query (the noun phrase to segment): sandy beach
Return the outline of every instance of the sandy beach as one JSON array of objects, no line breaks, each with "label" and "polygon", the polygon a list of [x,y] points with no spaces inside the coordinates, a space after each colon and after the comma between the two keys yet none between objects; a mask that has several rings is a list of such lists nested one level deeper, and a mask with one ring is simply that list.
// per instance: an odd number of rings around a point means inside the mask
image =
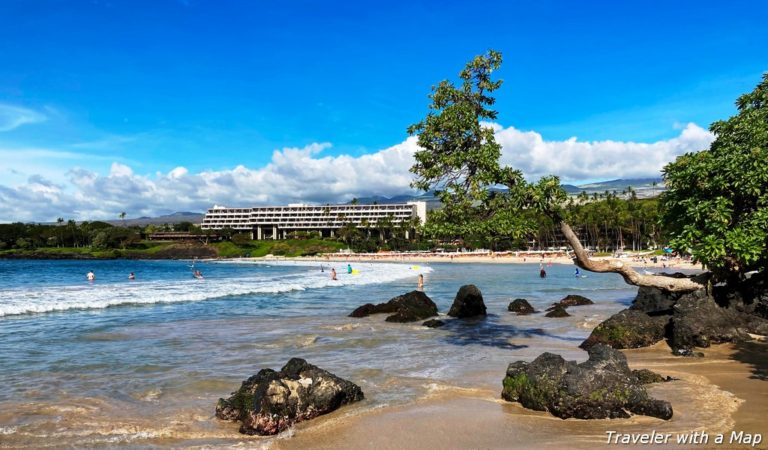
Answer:
[{"label": "sandy beach", "polygon": [[[415,404],[397,408],[385,408],[368,414],[356,415],[353,407],[296,427],[291,437],[277,441],[275,449],[397,449],[410,448],[433,449],[465,448],[584,449],[622,447],[626,445],[608,443],[608,432],[641,434],[654,432],[671,435],[666,444],[656,444],[652,448],[716,448],[721,449],[768,448],[765,439],[768,429],[765,418],[768,407],[768,391],[765,385],[768,374],[767,343],[725,344],[704,349],[705,358],[684,358],[672,356],[665,342],[643,349],[624,351],[632,368],[647,368],[678,380],[650,387],[652,396],[671,401],[675,416],[669,421],[640,416],[617,420],[562,420],[545,413],[531,411],[500,399],[501,375],[497,386],[479,386],[475,389],[445,386],[436,389],[433,394]],[[755,446],[737,442],[729,443],[732,431],[762,435],[763,442]],[[694,432],[707,433],[707,443],[677,444],[677,436],[689,436]],[[724,433],[724,444],[714,444],[717,433]]]},{"label": "sandy beach", "polygon": [[[547,252],[535,253],[518,252],[456,253],[436,253],[382,252],[380,253],[349,253],[327,254],[320,256],[292,258],[271,255],[261,258],[239,258],[246,260],[277,260],[316,261],[320,263],[324,261],[343,262],[399,262],[417,264],[436,263],[467,263],[490,264],[529,264],[533,263],[574,265],[572,257],[562,253]],[[614,261],[629,264],[639,270],[667,271],[682,270],[702,270],[701,266],[681,258],[657,259],[655,263],[650,259],[650,255],[620,258],[606,257],[595,257],[591,259]]]}]

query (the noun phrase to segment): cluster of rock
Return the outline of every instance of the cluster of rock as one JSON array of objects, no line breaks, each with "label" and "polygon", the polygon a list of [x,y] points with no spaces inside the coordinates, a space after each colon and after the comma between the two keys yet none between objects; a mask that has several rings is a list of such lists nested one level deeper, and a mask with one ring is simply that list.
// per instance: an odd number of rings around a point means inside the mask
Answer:
[{"label": "cluster of rock", "polygon": [[286,429],[295,423],[307,420],[332,411],[345,404],[356,402],[363,399],[364,395],[360,387],[351,382],[338,377],[299,358],[293,358],[278,372],[271,369],[263,369],[243,382],[240,388],[227,399],[219,399],[216,409],[216,416],[220,419],[241,422],[240,432],[245,434],[274,435]]},{"label": "cluster of rock", "polygon": [[[531,362],[518,361],[509,365],[503,383],[502,397],[534,410],[547,411],[558,417],[588,419],[625,418],[635,413],[669,420],[674,413],[669,402],[651,398],[645,388],[646,384],[671,380],[648,370],[630,371],[624,355],[615,350],[648,346],[666,338],[677,354],[691,354],[694,347],[707,347],[711,344],[749,339],[749,333],[768,335],[768,280],[754,277],[735,290],[721,287],[681,294],[667,293],[655,288],[641,287],[631,307],[616,314],[597,326],[580,347],[588,351],[589,359],[581,365],[550,353],[544,353]],[[333,411],[342,405],[362,400],[364,396],[360,387],[295,357],[278,372],[265,368],[248,379],[227,399],[220,399],[215,414],[219,419],[241,421],[241,433],[267,435],[279,433],[293,424]],[[439,314],[436,304],[422,291],[412,291],[383,303],[362,305],[351,313],[349,317],[363,317],[373,314],[386,313],[388,322],[411,322],[428,319],[423,326],[440,327],[444,322],[431,318]],[[488,313],[480,291],[474,284],[460,287],[448,314],[453,318],[483,317]],[[592,304],[590,299],[577,295],[569,295],[547,309],[546,317],[566,317],[568,307]],[[522,315],[536,313],[535,309],[524,299],[516,299],[507,306],[509,311]]]},{"label": "cluster of rock", "polygon": [[630,308],[619,312],[596,327],[591,334],[580,346],[587,349],[599,343],[606,344],[618,349],[645,347],[666,339],[674,353],[682,355],[698,355],[692,351],[696,347],[708,347],[712,344],[750,340],[749,333],[764,335],[768,334],[768,285],[765,278],[752,278],[734,289],[723,286],[717,286],[709,292],[703,289],[687,293],[668,293],[652,287],[640,287],[636,298]]},{"label": "cluster of rock", "polygon": [[664,381],[661,376],[647,370],[633,372],[629,368],[624,355],[610,347],[599,344],[589,348],[589,359],[581,364],[565,360],[559,355],[544,353],[531,362],[518,361],[510,364],[503,382],[502,398],[512,402],[518,402],[523,406],[530,409],[549,412],[555,416],[565,419],[570,418],[590,419],[627,418],[631,413],[651,416],[667,420],[672,417],[673,411],[669,402],[651,398],[644,387],[645,383]]},{"label": "cluster of rock", "polygon": [[[589,299],[580,295],[568,295],[558,302],[553,304],[547,309],[546,317],[570,317],[566,310],[568,307],[575,306],[589,305],[594,303]],[[519,298],[511,302],[508,306],[509,311],[514,312],[518,315],[528,315],[536,312],[527,300]]]},{"label": "cluster of rock", "polygon": [[[437,306],[428,296],[421,291],[413,291],[394,298],[384,303],[375,304],[369,303],[356,308],[349,316],[359,318],[382,313],[393,314],[384,319],[388,322],[412,322],[427,319],[438,314]],[[460,288],[448,313],[450,317],[465,318],[483,316],[487,314],[481,291],[474,285],[465,285]],[[424,321],[423,325],[432,328],[439,327],[445,324],[442,320],[435,319]]]},{"label": "cluster of rock", "polygon": [[380,303],[375,305],[371,303],[364,304],[353,311],[349,316],[357,318],[364,317],[373,314],[385,313],[392,314],[385,319],[388,322],[395,322],[402,323],[423,320],[437,315],[438,311],[436,304],[422,291],[413,291],[396,297],[385,303]]}]

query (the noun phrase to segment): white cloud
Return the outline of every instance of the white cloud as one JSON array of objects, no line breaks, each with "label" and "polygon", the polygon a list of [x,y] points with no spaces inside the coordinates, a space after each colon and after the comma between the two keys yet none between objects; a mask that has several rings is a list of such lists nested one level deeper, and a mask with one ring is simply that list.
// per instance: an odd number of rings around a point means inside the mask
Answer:
[{"label": "white cloud", "polygon": [[[68,181],[53,183],[40,176],[34,176],[14,187],[0,185],[0,221],[54,220],[58,216],[79,219],[115,218],[123,210],[131,217],[178,211],[202,211],[214,204],[233,206],[280,204],[292,202],[343,202],[355,197],[378,195],[391,196],[408,192],[412,176],[409,172],[417,146],[412,136],[401,143],[375,153],[355,157],[347,155],[323,156],[322,152],[331,144],[317,143],[301,148],[288,148],[274,152],[270,163],[261,168],[249,168],[241,165],[228,170],[193,173],[180,165],[169,172],[150,175],[136,174],[129,165],[113,162],[107,176],[80,167],[67,171]],[[660,168],[680,154],[707,148],[714,136],[693,123],[685,126],[677,137],[653,143],[610,141],[584,142],[574,138],[563,141],[547,141],[538,133],[493,124],[498,141],[503,145],[502,161],[522,170],[531,179],[548,174],[557,174],[567,181],[593,179],[633,178],[659,176]]]},{"label": "white cloud", "polygon": [[5,104],[0,104],[0,132],[6,132],[17,128],[23,125],[46,121],[46,116],[36,111],[26,108]]},{"label": "white cloud", "polygon": [[538,133],[532,131],[524,132],[511,127],[497,131],[496,136],[498,141],[503,147],[502,162],[522,170],[528,178],[534,179],[549,174],[559,175],[563,180],[574,181],[590,179],[607,179],[653,177],[659,176],[662,167],[684,153],[706,149],[714,138],[712,134],[693,123],[688,123],[677,137],[652,143],[644,143],[613,141],[580,141],[575,137],[562,141],[547,141]]}]

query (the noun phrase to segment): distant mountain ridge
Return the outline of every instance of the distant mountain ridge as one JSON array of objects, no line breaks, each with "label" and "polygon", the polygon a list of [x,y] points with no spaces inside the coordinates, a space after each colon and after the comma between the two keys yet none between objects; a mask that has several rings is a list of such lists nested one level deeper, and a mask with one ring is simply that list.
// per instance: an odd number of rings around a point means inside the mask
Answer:
[{"label": "distant mountain ridge", "polygon": [[[584,192],[590,195],[594,193],[603,194],[605,191],[621,193],[631,187],[636,193],[639,198],[650,198],[656,196],[665,190],[662,178],[618,179],[600,182],[596,182],[579,185],[565,184],[562,185],[567,194],[574,196]],[[432,192],[419,195],[412,195],[404,194],[391,197],[379,196],[373,196],[357,198],[357,202],[361,204],[384,203],[403,203],[411,201],[426,201],[429,209],[439,206],[439,201]]]},{"label": "distant mountain ridge", "polygon": [[144,226],[152,224],[154,225],[173,224],[184,222],[190,222],[196,224],[201,223],[204,217],[204,213],[192,212],[175,212],[170,214],[153,217],[149,217],[145,216],[137,218],[133,218],[122,220],[121,219],[104,221],[113,225],[120,226]]}]

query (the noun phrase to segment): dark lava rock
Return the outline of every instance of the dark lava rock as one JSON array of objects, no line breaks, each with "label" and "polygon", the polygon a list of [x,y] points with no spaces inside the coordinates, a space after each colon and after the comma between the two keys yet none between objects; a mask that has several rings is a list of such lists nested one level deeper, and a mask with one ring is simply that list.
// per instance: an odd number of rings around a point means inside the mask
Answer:
[{"label": "dark lava rock", "polygon": [[718,305],[712,296],[706,294],[705,290],[698,290],[682,296],[675,305],[671,325],[670,345],[677,354],[684,354],[693,347],[708,347],[712,344],[745,341],[750,339],[748,333],[752,333],[765,335],[768,331],[768,321],[756,315],[748,314],[740,311],[735,308],[725,308]]},{"label": "dark lava rock", "polygon": [[653,287],[640,286],[637,295],[629,309],[641,311],[647,313],[666,313],[671,314],[672,308],[682,294],[680,293],[669,292]]},{"label": "dark lava rock", "polygon": [[558,304],[556,304],[551,307],[545,315],[545,317],[550,317],[557,318],[566,317],[570,317],[570,314],[567,313],[566,309]]},{"label": "dark lava rock", "polygon": [[534,308],[530,304],[526,299],[518,298],[511,302],[508,306],[509,311],[517,313],[517,315],[527,315],[535,312]]},{"label": "dark lava rock", "polygon": [[643,347],[654,344],[665,337],[665,327],[668,322],[669,317],[651,317],[647,314],[637,310],[625,309],[607,319],[596,327],[587,339],[580,344],[580,348],[587,349],[599,343],[607,345],[617,349],[623,349]]},{"label": "dark lava rock", "polygon": [[465,318],[469,317],[482,316],[486,316],[486,309],[481,292],[475,285],[465,285],[460,288],[448,313],[449,316],[460,318]]},{"label": "dark lava rock", "polygon": [[411,322],[425,319],[438,315],[437,306],[428,296],[421,291],[413,291],[408,293],[394,298],[385,303],[374,305],[369,303],[359,307],[352,312],[348,317],[364,317],[372,314],[385,313],[395,313],[385,319],[388,322]]},{"label": "dark lava rock", "polygon": [[658,374],[647,369],[642,369],[638,370],[633,370],[632,373],[641,385],[649,384],[661,382],[666,382],[674,380],[670,377],[664,377]]},{"label": "dark lava rock", "polygon": [[572,306],[578,306],[594,304],[594,302],[588,298],[580,295],[571,294],[563,298],[558,304],[565,308]]},{"label": "dark lava rock", "polygon": [[242,422],[240,432],[246,434],[273,435],[283,431],[295,423],[311,419],[330,412],[345,404],[362,400],[364,395],[360,387],[346,380],[342,379],[299,358],[292,358],[279,372],[269,369],[263,369],[242,383],[241,387],[228,399],[219,399],[216,409],[216,415],[219,419]]},{"label": "dark lava rock", "polygon": [[422,325],[430,328],[434,328],[441,327],[445,325],[445,322],[442,321],[437,319],[432,319],[425,321]]},{"label": "dark lava rock", "polygon": [[721,306],[732,308],[745,313],[755,315],[764,319],[768,319],[768,271],[761,273],[753,273],[748,275],[748,278],[734,287],[730,286],[715,286],[713,289],[713,295],[717,303]]},{"label": "dark lava rock", "polygon": [[672,408],[669,402],[652,399],[638,379],[628,367],[625,356],[618,351],[604,345],[598,344],[589,349],[589,359],[580,365],[573,361],[565,361],[561,356],[545,352],[530,363],[519,361],[510,364],[503,382],[502,398],[508,401],[518,402],[527,408],[547,412],[564,419],[573,417],[583,419],[628,418],[631,413],[653,416],[667,420],[673,416]]}]

